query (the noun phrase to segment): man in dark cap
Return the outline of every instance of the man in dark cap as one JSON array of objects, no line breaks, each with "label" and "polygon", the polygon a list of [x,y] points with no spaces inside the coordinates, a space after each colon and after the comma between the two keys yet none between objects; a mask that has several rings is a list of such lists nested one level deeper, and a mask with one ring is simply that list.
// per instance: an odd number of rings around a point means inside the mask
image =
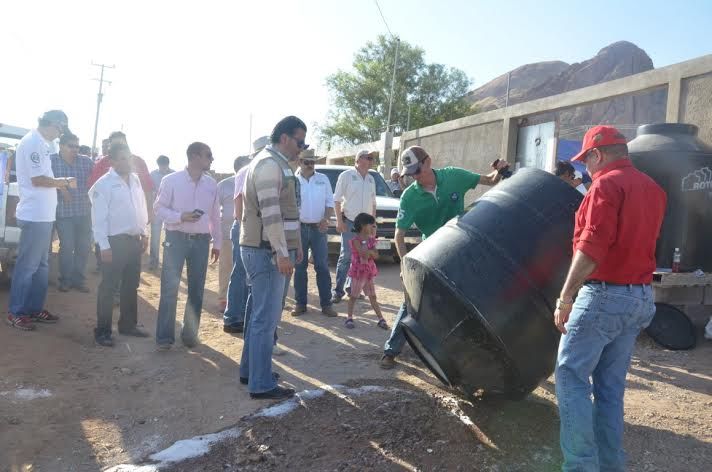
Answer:
[{"label": "man in dark cap", "polygon": [[57,189],[76,188],[76,178],[54,178],[50,156],[59,151],[55,140],[63,134],[69,132],[67,115],[59,110],[52,110],[45,113],[38,121],[38,127],[24,136],[18,145],[16,155],[16,167],[20,198],[16,212],[18,225],[22,230],[18,247],[18,254],[12,280],[7,321],[12,327],[27,331],[34,330],[34,322],[55,323],[59,318],[44,308],[48,284],[48,248],[51,242],[52,231],[56,215],[57,199]]}]

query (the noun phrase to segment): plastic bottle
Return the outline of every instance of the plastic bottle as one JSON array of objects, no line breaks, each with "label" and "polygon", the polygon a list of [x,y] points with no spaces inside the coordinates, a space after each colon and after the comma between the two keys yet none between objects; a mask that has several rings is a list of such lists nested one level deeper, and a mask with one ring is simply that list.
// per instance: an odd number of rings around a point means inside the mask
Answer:
[{"label": "plastic bottle", "polygon": [[681,253],[679,248],[675,248],[672,265],[672,272],[675,273],[679,273],[680,271]]}]

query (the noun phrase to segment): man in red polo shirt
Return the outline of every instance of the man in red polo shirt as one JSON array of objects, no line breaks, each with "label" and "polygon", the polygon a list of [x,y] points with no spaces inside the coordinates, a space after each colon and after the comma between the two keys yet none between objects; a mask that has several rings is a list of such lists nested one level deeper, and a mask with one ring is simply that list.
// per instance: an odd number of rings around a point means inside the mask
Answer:
[{"label": "man in red polo shirt", "polygon": [[597,126],[586,132],[580,153],[571,160],[584,162],[593,182],[576,215],[573,243],[574,257],[566,280],[557,303],[554,320],[561,334],[556,370],[556,392],[561,421],[560,440],[564,460],[563,471],[624,471],[625,457],[622,446],[623,424],[623,400],[626,376],[637,334],[650,323],[655,312],[651,285],[652,275],[656,267],[655,248],[666,206],[666,194],[651,178],[634,168],[629,158],[625,137],[613,127]]}]

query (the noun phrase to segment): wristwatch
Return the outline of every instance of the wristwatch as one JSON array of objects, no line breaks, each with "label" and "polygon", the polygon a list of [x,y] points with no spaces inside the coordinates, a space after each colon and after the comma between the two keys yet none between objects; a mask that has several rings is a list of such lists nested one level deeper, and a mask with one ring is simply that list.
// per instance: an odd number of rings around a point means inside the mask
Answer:
[{"label": "wristwatch", "polygon": [[573,300],[570,302],[566,302],[561,299],[562,298],[557,298],[556,303],[556,309],[560,310],[563,309],[571,309],[573,306]]}]

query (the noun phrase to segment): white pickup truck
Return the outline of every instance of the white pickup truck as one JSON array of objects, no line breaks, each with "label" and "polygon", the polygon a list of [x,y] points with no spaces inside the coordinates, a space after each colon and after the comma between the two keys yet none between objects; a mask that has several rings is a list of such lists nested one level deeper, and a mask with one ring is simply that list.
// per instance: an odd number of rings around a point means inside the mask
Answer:
[{"label": "white pickup truck", "polygon": [[[16,259],[21,230],[17,225],[15,212],[19,199],[19,190],[17,182],[7,182],[5,177],[10,173],[4,168],[0,168],[0,177],[2,184],[2,195],[0,195],[0,267],[2,271],[1,278],[10,278]],[[12,145],[5,140],[11,141],[13,145],[30,130],[0,123],[0,152],[5,152]]]}]

